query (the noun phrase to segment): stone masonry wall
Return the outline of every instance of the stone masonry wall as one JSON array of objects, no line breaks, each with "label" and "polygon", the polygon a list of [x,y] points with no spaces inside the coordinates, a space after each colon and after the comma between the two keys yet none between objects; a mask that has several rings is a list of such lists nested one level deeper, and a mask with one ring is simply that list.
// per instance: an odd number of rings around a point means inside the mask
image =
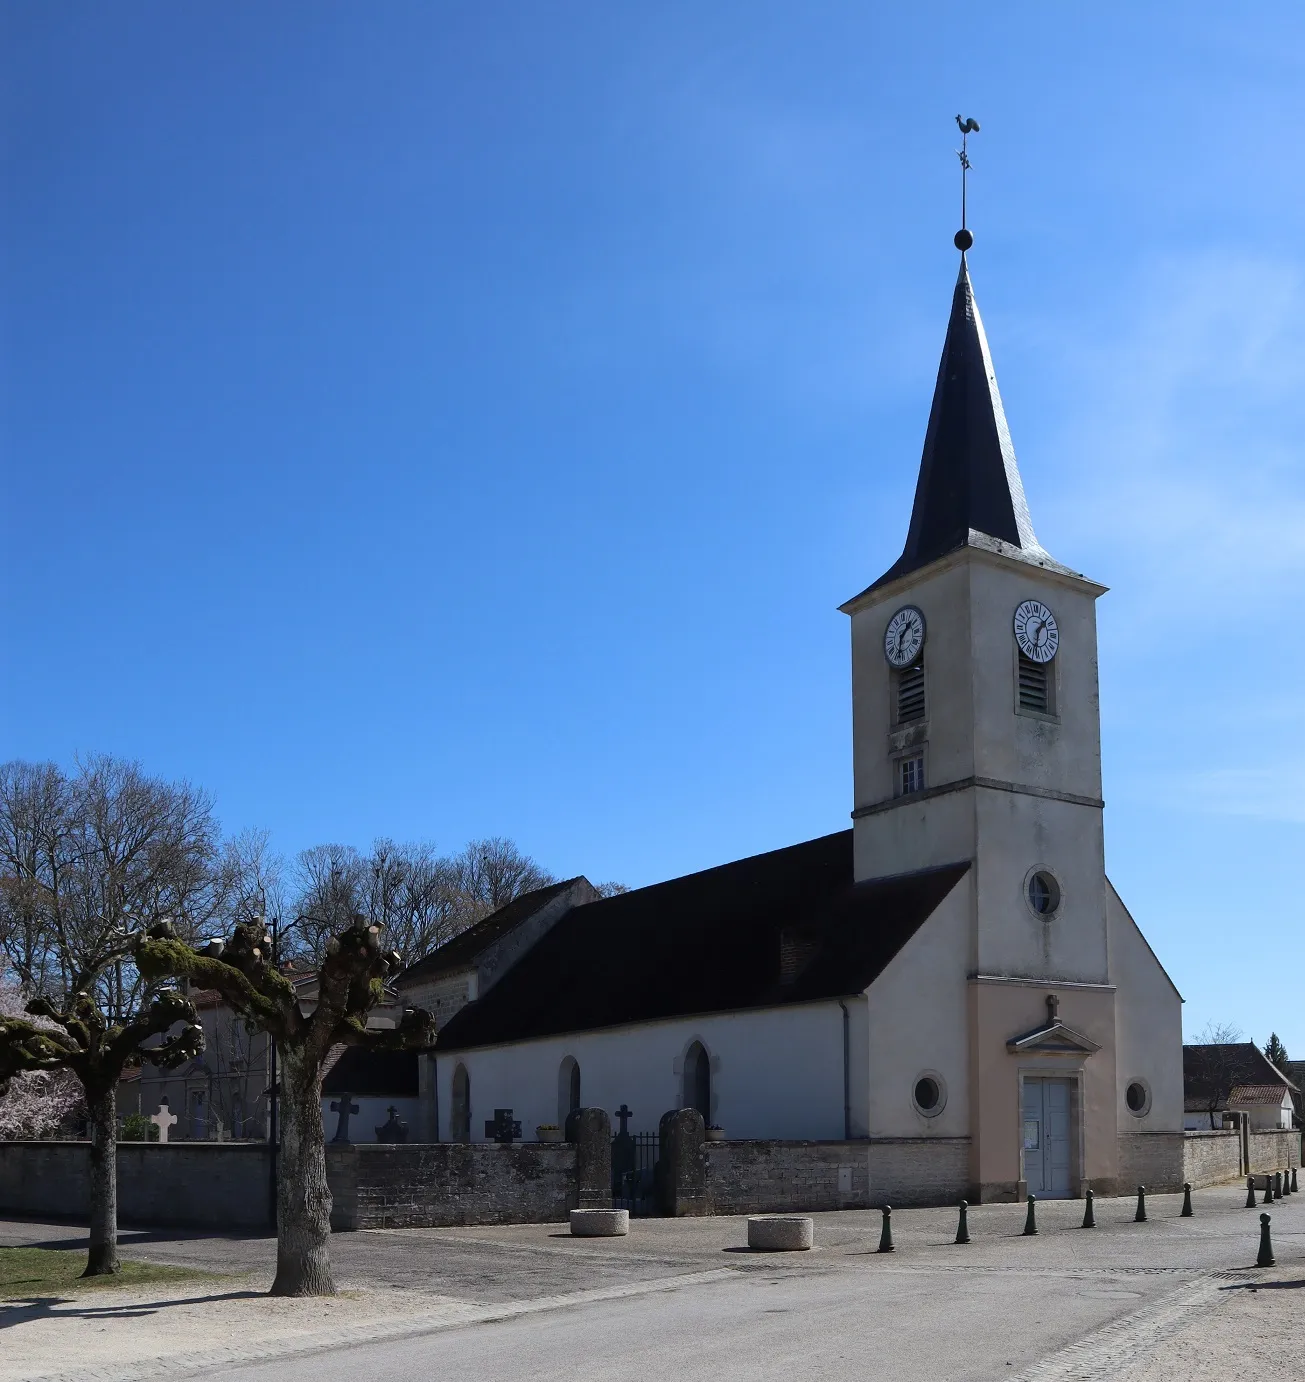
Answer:
[{"label": "stone masonry wall", "polygon": [[1280,1131],[1254,1132],[1249,1133],[1251,1164],[1252,1172],[1272,1171],[1292,1166],[1301,1167],[1301,1146],[1302,1134],[1298,1131]]},{"label": "stone masonry wall", "polygon": [[836,1142],[753,1141],[705,1143],[708,1212],[719,1214],[803,1211],[874,1207],[889,1203],[897,1206],[951,1204],[965,1196],[968,1176],[969,1140],[964,1137]]},{"label": "stone masonry wall", "polygon": [[[166,1145],[130,1142],[117,1145],[119,1222],[129,1224],[263,1230],[271,1227],[269,1151],[265,1144],[191,1142]],[[89,1144],[84,1141],[0,1141],[0,1213],[57,1218],[86,1218],[89,1206]]]},{"label": "stone masonry wall", "polygon": [[1243,1175],[1241,1160],[1241,1135],[1236,1129],[1224,1130],[1190,1130],[1183,1135],[1183,1180],[1195,1186],[1215,1185],[1237,1179]]},{"label": "stone masonry wall", "polygon": [[565,1221],[569,1210],[577,1205],[576,1149],[573,1145],[525,1143],[512,1145],[435,1143],[431,1144],[360,1144],[328,1148],[328,1178],[334,1202],[332,1225],[334,1230]]},{"label": "stone masonry wall", "polygon": [[[1141,1184],[1156,1192],[1170,1192],[1180,1190],[1185,1179],[1194,1185],[1207,1184],[1226,1178],[1218,1169],[1222,1162],[1211,1161],[1211,1177],[1199,1179],[1188,1174],[1185,1157],[1185,1138],[1183,1132],[1169,1132],[1121,1134],[1118,1139],[1118,1170],[1114,1193],[1127,1196]],[[1233,1176],[1237,1175],[1237,1145],[1234,1139],[1230,1148],[1233,1159]],[[1099,1194],[1107,1186],[1094,1180],[1093,1187]]]}]

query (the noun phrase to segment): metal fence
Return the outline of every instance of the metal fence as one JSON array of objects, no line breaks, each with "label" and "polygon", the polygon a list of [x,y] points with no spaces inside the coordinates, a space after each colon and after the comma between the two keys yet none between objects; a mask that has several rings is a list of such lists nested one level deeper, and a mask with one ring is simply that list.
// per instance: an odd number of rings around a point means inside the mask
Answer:
[{"label": "metal fence", "polygon": [[613,1207],[628,1209],[632,1217],[651,1217],[658,1213],[655,1185],[655,1172],[658,1156],[658,1135],[654,1133],[620,1133],[612,1138]]}]

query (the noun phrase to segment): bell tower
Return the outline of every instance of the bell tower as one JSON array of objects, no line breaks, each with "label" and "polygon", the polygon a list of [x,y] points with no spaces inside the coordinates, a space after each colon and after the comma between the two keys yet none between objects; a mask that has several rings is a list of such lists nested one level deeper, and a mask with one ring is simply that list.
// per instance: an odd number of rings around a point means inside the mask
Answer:
[{"label": "bell tower", "polygon": [[905,546],[900,557],[880,578],[841,607],[852,619],[855,876],[867,879],[970,859],[971,974],[1108,984],[1095,604],[1104,589],[1053,559],[1035,535],[966,260],[971,238],[964,229],[956,238],[962,251]]}]

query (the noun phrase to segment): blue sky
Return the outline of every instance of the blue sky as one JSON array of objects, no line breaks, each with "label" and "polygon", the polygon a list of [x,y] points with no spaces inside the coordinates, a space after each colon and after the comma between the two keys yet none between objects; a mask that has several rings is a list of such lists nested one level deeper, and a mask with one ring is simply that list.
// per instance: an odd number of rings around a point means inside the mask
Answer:
[{"label": "blue sky", "polygon": [[229,829],[264,825],[286,853],[315,842],[512,836],[554,872],[640,884],[844,827],[852,804],[847,626],[835,607],[883,571],[901,550],[955,268],[957,111],[974,116],[971,262],[1036,526],[1052,554],[1112,587],[1099,606],[1109,872],[1187,999],[1188,1032],[1216,1018],[1305,1054],[1297,981],[1305,767],[1305,491],[1299,445],[1305,426],[1305,185],[1299,175],[1305,20],[1298,4],[1162,5],[550,4],[43,5],[0,9],[0,438],[4,459],[0,754],[61,760],[102,749],[208,786]]}]

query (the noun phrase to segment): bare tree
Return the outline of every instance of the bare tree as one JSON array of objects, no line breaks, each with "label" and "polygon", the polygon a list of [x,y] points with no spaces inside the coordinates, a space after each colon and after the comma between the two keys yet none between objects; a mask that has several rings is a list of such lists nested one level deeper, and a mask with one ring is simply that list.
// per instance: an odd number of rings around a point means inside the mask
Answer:
[{"label": "bare tree", "polygon": [[260,1026],[276,1041],[281,1064],[281,1117],[277,1213],[278,1241],[277,1273],[270,1293],[293,1296],[334,1294],[329,1252],[331,1196],[327,1180],[321,1108],[322,1063],[332,1047],[340,1043],[376,1050],[422,1049],[434,1044],[435,1024],[427,1012],[407,1009],[398,1028],[368,1029],[366,1012],[382,998],[385,976],[399,967],[400,956],[381,951],[379,928],[359,916],[327,942],[318,973],[318,998],[310,1016],[302,1013],[294,987],[277,966],[270,937],[259,923],[238,923],[228,942],[210,941],[202,954],[177,939],[161,924],[135,951],[141,971],[157,982],[168,976],[183,977],[218,992],[234,1010]]},{"label": "bare tree", "polygon": [[487,914],[498,909],[523,894],[553,883],[556,879],[517,847],[514,842],[503,837],[491,837],[469,843],[455,860],[462,892]]},{"label": "bare tree", "polygon": [[1241,1029],[1230,1023],[1217,1023],[1210,1021],[1198,1035],[1197,1042],[1184,1047],[1184,1066],[1185,1084],[1189,1097],[1200,1100],[1208,1114],[1211,1130],[1216,1127],[1216,1117],[1226,1105],[1233,1086],[1246,1081],[1253,1076]]},{"label": "bare tree", "polygon": [[217,831],[209,798],[189,785],[148,777],[136,764],[98,755],[83,761],[71,777],[52,765],[8,764],[0,772],[0,837],[3,841],[7,925],[6,964],[28,987],[27,1017],[0,1017],[0,1084],[23,1071],[72,1070],[83,1086],[91,1130],[91,1216],[88,1276],[116,1272],[116,1087],[124,1067],[139,1061],[143,1044],[162,1036],[164,1042],[147,1053],[156,1064],[178,1064],[203,1048],[193,1007],[180,995],[145,982],[132,958],[138,932],[169,915],[189,934],[206,924],[222,902],[214,871]]}]

